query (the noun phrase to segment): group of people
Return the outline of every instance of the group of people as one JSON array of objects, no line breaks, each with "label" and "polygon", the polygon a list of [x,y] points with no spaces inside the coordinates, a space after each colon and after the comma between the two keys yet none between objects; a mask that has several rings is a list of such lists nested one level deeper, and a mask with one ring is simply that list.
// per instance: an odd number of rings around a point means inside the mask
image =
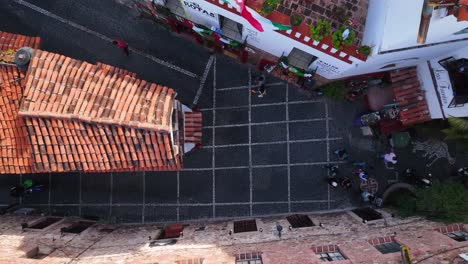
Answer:
[{"label": "group of people", "polygon": [[[338,169],[340,167],[336,164],[329,164],[324,167],[329,170],[328,171],[327,183],[333,188],[336,188],[340,186],[346,190],[352,189],[353,181],[348,177],[340,177]],[[369,174],[368,170],[375,168],[364,161],[360,161],[358,162],[353,162],[352,164],[354,168],[352,175],[357,178],[358,178],[361,183],[369,181]],[[386,168],[388,168],[395,165],[398,160],[396,154],[391,150],[386,153],[378,156],[383,159]],[[345,148],[336,149],[333,153],[337,156],[339,161],[344,161],[349,159],[349,155]],[[375,198],[375,194],[367,191],[361,191],[361,199],[365,202],[373,202]]]}]

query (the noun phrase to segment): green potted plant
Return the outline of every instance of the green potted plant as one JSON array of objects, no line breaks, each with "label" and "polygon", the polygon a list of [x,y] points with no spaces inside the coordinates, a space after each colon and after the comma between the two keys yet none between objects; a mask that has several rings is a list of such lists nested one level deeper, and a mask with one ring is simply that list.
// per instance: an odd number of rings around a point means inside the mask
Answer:
[{"label": "green potted plant", "polygon": [[303,18],[300,14],[296,13],[295,13],[290,16],[290,22],[292,27],[296,27],[300,25],[302,23],[303,19]]},{"label": "green potted plant", "polygon": [[321,20],[323,19],[319,19],[310,25],[310,36],[313,40],[318,41],[320,41],[325,37],[331,34],[331,23],[327,21]]},{"label": "green potted plant", "polygon": [[360,46],[357,51],[357,53],[358,53],[362,54],[366,56],[370,55],[372,50],[370,46],[364,45],[362,46]]},{"label": "green potted plant", "polygon": [[267,15],[273,12],[280,4],[280,0],[265,0],[262,5],[262,7],[261,12],[260,10],[261,15]]},{"label": "green potted plant", "polygon": [[346,39],[345,37],[344,39],[343,34],[347,28],[343,26],[342,26],[332,34],[332,44],[334,48],[338,50],[342,49],[343,45],[347,46],[352,45],[355,40],[355,36],[356,37],[354,32],[348,29],[349,30],[349,34]]}]

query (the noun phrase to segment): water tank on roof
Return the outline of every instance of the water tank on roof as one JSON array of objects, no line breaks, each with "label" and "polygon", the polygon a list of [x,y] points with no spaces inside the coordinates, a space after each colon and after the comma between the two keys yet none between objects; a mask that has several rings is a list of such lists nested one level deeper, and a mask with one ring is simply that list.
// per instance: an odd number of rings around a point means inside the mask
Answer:
[{"label": "water tank on roof", "polygon": [[18,49],[15,54],[14,61],[16,65],[20,70],[25,71],[27,70],[30,60],[32,56],[33,49],[29,47],[23,47],[19,49]]}]

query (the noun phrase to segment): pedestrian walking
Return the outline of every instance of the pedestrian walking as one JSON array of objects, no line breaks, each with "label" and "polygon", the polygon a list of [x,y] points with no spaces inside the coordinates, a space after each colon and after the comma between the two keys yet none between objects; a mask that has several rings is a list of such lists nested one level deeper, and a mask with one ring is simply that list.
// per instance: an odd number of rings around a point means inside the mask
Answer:
[{"label": "pedestrian walking", "polygon": [[266,96],[266,77],[263,73],[262,75],[256,78],[255,83],[256,81],[257,90],[251,90],[252,93],[259,93],[258,97],[263,97],[265,94]]},{"label": "pedestrian walking", "polygon": [[334,155],[335,154],[338,156],[339,160],[347,160],[349,156],[346,150],[347,149],[341,148],[343,149],[338,149],[334,151]]},{"label": "pedestrian walking", "polygon": [[386,168],[388,168],[392,167],[397,163],[398,159],[395,153],[394,153],[392,149],[391,151],[385,154],[381,155],[381,158],[383,158],[385,165]]},{"label": "pedestrian walking", "polygon": [[355,175],[359,177],[361,181],[367,182],[369,177],[367,172],[361,169],[359,169],[353,173],[355,174]]},{"label": "pedestrian walking", "polygon": [[117,46],[118,48],[122,49],[127,56],[129,55],[129,53],[128,44],[118,39],[114,39],[113,42],[113,44]]},{"label": "pedestrian walking", "polygon": [[372,194],[366,191],[363,191],[361,194],[361,198],[363,201],[364,202],[373,202],[375,198],[376,197]]},{"label": "pedestrian walking", "polygon": [[328,183],[331,187],[336,188],[337,188],[339,184],[338,183],[338,179],[337,181],[336,177],[330,176],[332,177],[328,177],[327,180]]}]

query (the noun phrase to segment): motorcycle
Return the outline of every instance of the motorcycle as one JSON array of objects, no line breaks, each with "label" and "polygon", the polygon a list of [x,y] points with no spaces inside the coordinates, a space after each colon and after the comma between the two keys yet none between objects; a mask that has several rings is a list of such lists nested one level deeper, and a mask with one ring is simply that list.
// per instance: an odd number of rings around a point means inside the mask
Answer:
[{"label": "motorcycle", "polygon": [[458,175],[464,177],[468,177],[468,167],[461,167],[463,168],[459,168],[457,172],[458,172]]},{"label": "motorcycle", "polygon": [[403,173],[404,177],[407,179],[409,183],[418,187],[420,187],[427,188],[432,186],[433,184],[432,174],[430,173],[428,173],[425,177],[421,177],[415,173],[413,169],[409,168],[407,168]]},{"label": "motorcycle", "polygon": [[41,192],[45,190],[47,188],[43,185],[37,184],[38,185],[34,185],[28,188],[23,187],[25,186],[20,185],[11,187],[10,190],[10,195],[14,197],[22,197],[26,195],[32,195],[30,194]]}]

